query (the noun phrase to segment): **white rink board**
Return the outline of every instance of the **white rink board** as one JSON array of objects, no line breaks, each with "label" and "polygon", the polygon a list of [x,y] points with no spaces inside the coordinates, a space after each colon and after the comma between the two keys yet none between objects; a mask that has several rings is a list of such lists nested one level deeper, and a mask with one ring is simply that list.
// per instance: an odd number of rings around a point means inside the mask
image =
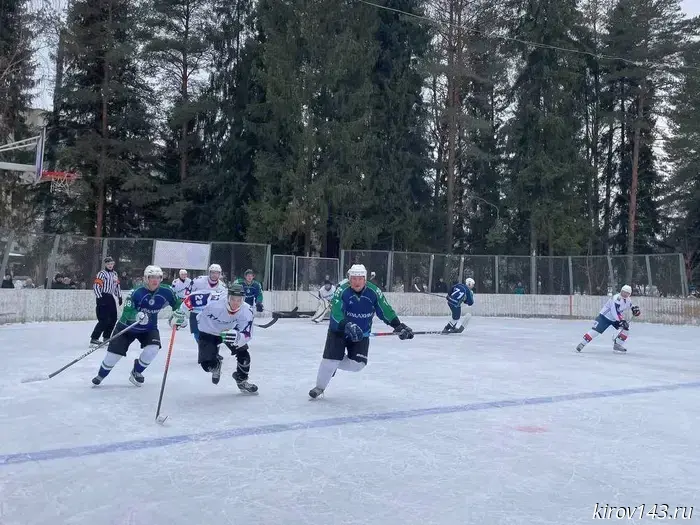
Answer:
[{"label": "white rink board", "polygon": [[[326,328],[304,320],[281,320],[269,329],[256,329],[251,347],[251,380],[261,387],[257,398],[238,395],[231,379],[235,361],[226,354],[221,383],[215,387],[197,364],[195,345],[187,331],[177,333],[164,401],[165,427],[153,423],[165,358],[164,350],[146,372],[145,386],[135,388],[126,380],[137,350],[132,350],[98,389],[89,383],[104,355],[99,351],[47,382],[21,384],[23,376],[53,371],[85,351],[92,322],[35,323],[0,327],[0,429],[0,524],[5,525],[191,525],[195,524],[370,525],[561,525],[615,522],[648,523],[656,520],[593,520],[595,505],[630,506],[646,505],[695,506],[691,520],[663,522],[700,523],[700,402],[699,327],[633,324],[627,355],[612,354],[610,332],[598,338],[580,355],[572,350],[590,324],[586,321],[473,317],[464,335],[417,336],[409,342],[387,337],[372,339],[368,366],[360,373],[337,372],[323,399],[311,403],[306,395],[315,380]],[[442,328],[445,318],[404,318],[414,330]],[[169,331],[164,322],[160,330],[166,348]]]},{"label": "white rink board", "polygon": [[[0,289],[0,323],[47,321],[71,321],[95,319],[95,300],[92,290],[14,290]],[[591,296],[476,294],[474,308],[464,308],[475,316],[502,317],[536,317],[582,319],[593,320],[608,298]],[[642,308],[642,316],[635,319],[634,323],[643,322],[700,325],[700,300],[690,299],[639,297],[633,299]],[[432,316],[446,316],[450,313],[445,299],[439,296],[415,293],[385,293],[387,298],[399,315]],[[296,306],[302,311],[315,310],[318,304],[317,299],[307,292],[281,291],[264,291],[264,305],[267,310],[290,310]],[[169,311],[164,311],[162,316],[168,315]]]}]

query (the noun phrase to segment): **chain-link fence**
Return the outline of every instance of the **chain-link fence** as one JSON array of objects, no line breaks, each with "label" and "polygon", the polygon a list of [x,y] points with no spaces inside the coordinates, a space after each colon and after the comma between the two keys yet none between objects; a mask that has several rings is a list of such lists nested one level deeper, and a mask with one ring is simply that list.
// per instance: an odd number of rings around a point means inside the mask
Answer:
[{"label": "chain-link fence", "polygon": [[295,289],[295,256],[291,255],[276,255],[278,254],[272,256],[272,270],[271,289],[279,291],[291,291]]},{"label": "chain-link fence", "polygon": [[[379,251],[344,250],[340,255],[344,272],[354,263],[363,263],[370,273],[374,271],[377,279],[386,291],[399,292],[429,291],[436,294],[469,277],[475,280],[475,290],[480,293],[564,295],[574,294],[589,295],[606,295],[618,291],[623,284],[631,284],[636,295],[684,297],[689,293],[682,254],[633,255],[631,267],[626,256],[492,256],[435,254]],[[627,282],[628,266],[632,271],[632,278]],[[387,287],[383,286],[385,282],[392,283]]]},{"label": "chain-link fence", "polygon": [[[0,264],[3,274],[10,274],[13,278],[13,285],[17,288],[91,289],[95,276],[101,268],[105,257],[110,255],[115,261],[115,269],[119,273],[122,289],[128,290],[142,283],[143,269],[153,262],[155,239],[95,238],[71,235],[27,234],[5,233],[0,232]],[[256,279],[263,283],[265,288],[269,289],[267,281],[271,264],[269,245],[242,243],[211,243],[210,262],[221,264],[226,280],[234,279],[248,269],[252,269],[256,274]],[[181,268],[164,268],[164,282],[172,282]],[[185,268],[194,276],[207,273],[205,268]]]},{"label": "chain-link fence", "polygon": [[[630,263],[626,256],[573,256],[569,257],[460,255],[366,250],[342,250],[340,260],[275,254],[274,263],[269,244],[210,242],[210,263],[221,264],[225,280],[232,280],[251,268],[266,290],[313,290],[327,278],[336,283],[343,278],[352,264],[359,263],[366,265],[370,279],[384,291],[442,293],[454,284],[469,277],[474,279],[476,293],[569,295],[605,295],[618,291],[623,284],[631,284],[636,295],[675,297],[686,297],[690,291],[682,254],[634,255]],[[18,288],[90,289],[105,256],[114,258],[123,289],[130,289],[142,282],[143,269],[154,260],[155,239],[92,238],[83,236],[0,232],[0,270],[3,278],[11,275],[12,285]],[[166,282],[173,280],[180,268],[164,268]],[[205,269],[184,268],[194,276],[206,273]],[[2,285],[9,286],[9,278]]]}]

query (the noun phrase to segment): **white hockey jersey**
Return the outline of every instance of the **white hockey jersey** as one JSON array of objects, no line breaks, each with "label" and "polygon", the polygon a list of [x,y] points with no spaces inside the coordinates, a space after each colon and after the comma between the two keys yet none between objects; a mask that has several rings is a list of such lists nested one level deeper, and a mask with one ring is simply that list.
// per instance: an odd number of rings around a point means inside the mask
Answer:
[{"label": "white hockey jersey", "polygon": [[181,307],[182,311],[195,310],[195,304],[199,304],[200,311],[197,317],[198,331],[217,336],[230,329],[235,329],[240,333],[238,346],[248,343],[252,336],[252,330],[254,315],[253,310],[247,303],[243,302],[239,310],[234,313],[229,312],[228,293],[198,293],[189,295]]},{"label": "white hockey jersey", "polygon": [[633,304],[631,298],[632,297],[624,298],[618,293],[611,297],[605,304],[599,314],[612,321],[618,321],[624,319],[624,312],[632,308]]},{"label": "white hockey jersey", "polygon": [[172,287],[176,294],[177,298],[183,299],[188,292],[192,285],[193,280],[188,277],[183,280],[178,277],[172,283]]},{"label": "white hockey jersey", "polygon": [[324,301],[329,302],[332,298],[336,290],[335,286],[331,285],[330,289],[326,289],[325,285],[319,289],[318,294],[319,298]]}]

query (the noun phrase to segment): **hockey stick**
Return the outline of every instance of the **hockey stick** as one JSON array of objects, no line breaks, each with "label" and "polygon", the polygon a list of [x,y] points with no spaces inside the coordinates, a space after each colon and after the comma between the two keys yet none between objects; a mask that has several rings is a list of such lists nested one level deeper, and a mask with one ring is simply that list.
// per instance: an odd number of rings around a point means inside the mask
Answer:
[{"label": "hockey stick", "polygon": [[[414,331],[412,335],[459,335],[456,333],[451,332],[435,331]],[[375,337],[380,336],[397,336],[402,332],[373,332],[368,335]]]},{"label": "hockey stick", "polygon": [[166,381],[170,363],[173,348],[174,344],[175,336],[177,329],[176,324],[172,329],[171,335],[163,376],[155,418],[156,422],[160,424],[164,423],[168,416],[161,416],[160,413],[164,391]]},{"label": "hockey stick", "polygon": [[51,374],[31,377],[21,380],[22,383],[44,381],[52,378],[73,365],[109,343],[133,327],[139,324],[139,321],[136,321],[107,340],[92,348],[74,360]]},{"label": "hockey stick", "polygon": [[253,324],[257,327],[264,328],[268,328],[274,324],[279,320],[279,317],[273,317],[272,320],[267,323],[263,324]]}]

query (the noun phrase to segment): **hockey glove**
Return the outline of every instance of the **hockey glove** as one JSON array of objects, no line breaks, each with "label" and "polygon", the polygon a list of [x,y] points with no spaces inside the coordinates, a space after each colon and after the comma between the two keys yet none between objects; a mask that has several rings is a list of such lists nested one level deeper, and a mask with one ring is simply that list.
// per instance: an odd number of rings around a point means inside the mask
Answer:
[{"label": "hockey glove", "polygon": [[631,309],[633,316],[638,317],[636,316],[640,316],[641,312],[639,307],[635,305],[636,306],[632,306]]},{"label": "hockey glove", "polygon": [[347,339],[353,342],[360,342],[363,338],[363,332],[361,328],[357,325],[349,321],[345,326],[344,332]]},{"label": "hockey glove", "polygon": [[149,319],[148,315],[144,312],[138,312],[136,316],[136,320],[140,323],[138,324],[144,326],[149,323]]},{"label": "hockey glove", "polygon": [[235,329],[231,329],[221,333],[222,338],[224,343],[228,346],[237,346],[240,340],[240,336],[239,332]]},{"label": "hockey glove", "polygon": [[256,308],[257,312],[263,312],[264,308],[262,303],[256,303]]},{"label": "hockey glove", "polygon": [[624,330],[629,331],[629,322],[626,320],[624,319],[620,321],[620,328]]},{"label": "hockey glove", "polygon": [[186,327],[188,323],[185,312],[179,310],[175,310],[169,319],[169,324],[171,327],[174,326],[178,329]]},{"label": "hockey glove", "polygon": [[395,327],[394,332],[397,333],[400,340],[412,339],[414,336],[413,332],[408,326],[403,323],[401,323]]}]

